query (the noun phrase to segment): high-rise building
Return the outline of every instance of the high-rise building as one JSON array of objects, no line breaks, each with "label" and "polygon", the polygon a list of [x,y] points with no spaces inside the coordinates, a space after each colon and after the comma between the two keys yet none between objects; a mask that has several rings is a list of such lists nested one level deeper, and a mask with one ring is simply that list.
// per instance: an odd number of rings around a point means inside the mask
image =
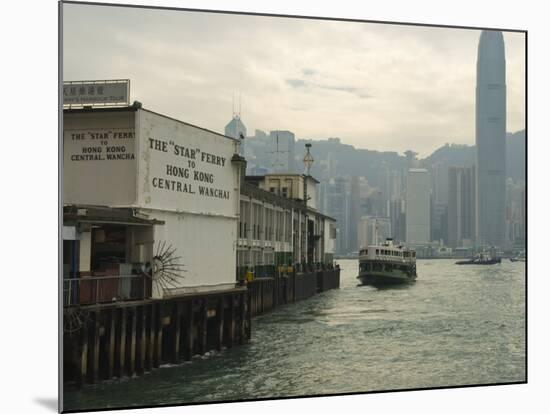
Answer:
[{"label": "high-rise building", "polygon": [[327,191],[327,214],[336,219],[337,236],[335,246],[335,252],[339,254],[346,254],[352,251],[350,247],[350,188],[351,186],[349,177],[336,177],[330,181]]},{"label": "high-rise building", "polygon": [[434,205],[446,205],[448,200],[449,184],[449,165],[445,162],[436,162],[432,167],[431,175],[432,181],[433,197]]},{"label": "high-rise building", "polygon": [[430,178],[427,170],[419,168],[409,169],[407,177],[406,200],[406,242],[409,244],[427,244],[430,240]]},{"label": "high-rise building", "polygon": [[405,242],[406,238],[405,234],[406,230],[405,200],[401,198],[391,200],[390,205],[390,219],[392,234],[393,239],[397,242]]},{"label": "high-rise building", "polygon": [[431,167],[432,195],[431,218],[431,241],[442,241],[446,244],[448,239],[447,228],[447,218],[449,191],[449,164],[445,161],[441,161],[434,163]]},{"label": "high-rise building", "polygon": [[477,68],[476,103],[476,139],[477,207],[478,241],[481,245],[504,246],[505,238],[505,173],[506,151],[505,147],[506,131],[506,91],[504,42],[502,32],[485,30],[481,34],[478,47]]},{"label": "high-rise building", "polygon": [[247,131],[245,126],[241,119],[239,114],[234,114],[232,120],[226,125],[225,130],[225,135],[235,139],[239,139],[241,141],[240,145],[239,154],[244,157],[245,153],[244,144],[244,139],[246,136]]},{"label": "high-rise building", "polygon": [[360,217],[360,197],[359,180],[358,176],[351,177],[350,190],[350,245],[349,247],[351,251],[358,251],[358,244],[357,246],[358,237],[357,232],[358,228],[358,224]]},{"label": "high-rise building", "polygon": [[476,194],[475,167],[463,168],[465,167],[451,167],[448,174],[449,186],[449,191],[447,220],[448,245],[453,248],[458,247],[470,247],[475,243],[476,221],[475,217],[476,199],[475,201]]},{"label": "high-rise building", "polygon": [[390,176],[389,197],[390,201],[396,200],[401,198],[403,191],[402,179],[402,175],[399,171],[391,171]]},{"label": "high-rise building", "polygon": [[295,164],[295,135],[289,131],[276,130],[270,132],[270,142],[268,150],[270,155],[271,165],[269,166],[271,171],[275,173],[302,173],[303,171],[297,171]]},{"label": "high-rise building", "polygon": [[357,242],[359,249],[367,247],[370,245],[379,244],[383,242],[392,235],[390,221],[388,218],[384,218],[369,216],[362,216],[357,225]]},{"label": "high-rise building", "polygon": [[511,178],[508,178],[506,182],[506,248],[519,248],[524,246],[525,240],[525,186],[522,181],[516,182]]}]

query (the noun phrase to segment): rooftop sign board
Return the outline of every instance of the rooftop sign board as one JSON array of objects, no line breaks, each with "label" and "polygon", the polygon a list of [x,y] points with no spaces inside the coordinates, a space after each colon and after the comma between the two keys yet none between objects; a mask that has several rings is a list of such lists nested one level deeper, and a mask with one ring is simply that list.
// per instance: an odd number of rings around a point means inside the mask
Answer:
[{"label": "rooftop sign board", "polygon": [[130,80],[96,80],[94,81],[69,81],[63,83],[63,106],[112,106],[129,105],[129,98]]},{"label": "rooftop sign board", "polygon": [[75,111],[64,114],[64,165],[64,203],[116,207],[136,207],[160,211],[183,212],[201,215],[236,217],[239,197],[239,180],[236,168],[231,161],[236,149],[236,140],[140,108],[135,110],[121,111]]}]

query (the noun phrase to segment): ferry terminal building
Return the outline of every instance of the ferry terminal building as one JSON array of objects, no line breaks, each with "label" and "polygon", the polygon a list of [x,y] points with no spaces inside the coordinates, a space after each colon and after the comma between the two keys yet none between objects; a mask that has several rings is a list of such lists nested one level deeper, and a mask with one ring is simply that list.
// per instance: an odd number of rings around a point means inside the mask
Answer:
[{"label": "ferry terminal building", "polygon": [[[64,280],[75,281],[84,278],[128,277],[103,295],[95,301],[124,300],[139,296],[159,299],[186,294],[234,289],[249,271],[256,277],[272,276],[291,267],[332,266],[335,232],[333,219],[318,212],[315,205],[316,180],[310,176],[295,174],[273,174],[244,177],[246,162],[238,153],[238,140],[133,105],[119,108],[84,108],[64,110],[63,151],[64,193],[63,264]],[[81,285],[80,292],[75,292],[76,283],[69,283],[65,293],[65,303],[77,303],[92,299]],[[156,271],[166,269],[165,280],[153,277],[136,287],[132,276]]]}]

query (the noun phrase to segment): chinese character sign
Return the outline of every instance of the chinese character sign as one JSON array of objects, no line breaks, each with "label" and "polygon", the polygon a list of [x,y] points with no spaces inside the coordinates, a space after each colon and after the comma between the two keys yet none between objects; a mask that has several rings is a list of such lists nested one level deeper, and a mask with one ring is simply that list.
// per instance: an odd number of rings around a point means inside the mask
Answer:
[{"label": "chinese character sign", "polygon": [[64,83],[63,88],[63,105],[90,105],[97,104],[106,105],[129,104],[129,81],[125,80],[123,81],[101,83],[93,82],[71,83]]}]

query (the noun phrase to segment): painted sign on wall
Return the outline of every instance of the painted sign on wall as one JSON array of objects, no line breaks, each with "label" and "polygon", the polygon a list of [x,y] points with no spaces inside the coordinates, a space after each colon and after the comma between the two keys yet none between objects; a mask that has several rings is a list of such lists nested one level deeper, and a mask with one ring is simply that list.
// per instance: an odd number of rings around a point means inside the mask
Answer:
[{"label": "painted sign on wall", "polygon": [[89,129],[73,129],[64,131],[64,198],[66,203],[101,205],[110,206],[135,204],[136,195],[136,145],[135,130],[131,128],[93,128]]},{"label": "painted sign on wall", "polygon": [[235,168],[230,161],[235,151],[236,142],[221,135],[167,118],[144,110],[140,110],[138,123],[140,130],[139,144],[140,150],[138,196],[138,204],[143,207],[175,211],[185,211],[200,214],[212,214],[228,216],[236,216],[236,199],[235,193],[237,186]]}]

